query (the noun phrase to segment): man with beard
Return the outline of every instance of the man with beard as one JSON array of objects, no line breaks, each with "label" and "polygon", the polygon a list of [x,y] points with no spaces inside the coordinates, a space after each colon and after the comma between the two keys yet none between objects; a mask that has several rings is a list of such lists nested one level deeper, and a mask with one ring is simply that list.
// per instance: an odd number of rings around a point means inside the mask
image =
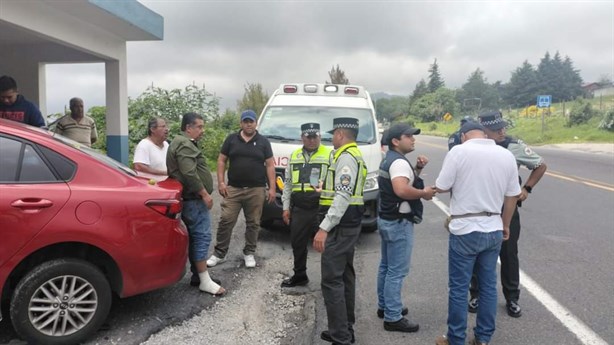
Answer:
[{"label": "man with beard", "polygon": [[420,129],[413,128],[407,124],[396,124],[389,129],[385,141],[389,149],[380,165],[378,180],[380,191],[379,195],[378,226],[381,239],[381,257],[377,280],[378,307],[377,316],[384,319],[384,329],[388,331],[409,332],[417,332],[420,325],[411,322],[403,316],[408,313],[408,309],[403,307],[401,292],[404,280],[409,272],[411,255],[413,246],[413,233],[414,225],[421,222],[423,206],[420,199],[431,200],[436,191],[431,187],[424,187],[424,183],[418,176],[429,160],[423,155],[418,156],[415,168],[407,161],[406,154],[415,150],[415,135],[420,134]]},{"label": "man with beard", "polygon": [[213,182],[211,173],[207,165],[206,160],[198,144],[204,132],[204,121],[201,115],[194,113],[187,113],[183,115],[181,126],[182,133],[176,136],[169,146],[166,161],[169,177],[176,179],[183,185],[182,195],[183,199],[183,208],[181,214],[182,219],[188,229],[189,237],[189,258],[193,266],[192,270],[197,272],[200,281],[199,290],[214,295],[221,295],[225,293],[225,289],[212,280],[207,269],[206,261],[211,239],[211,231],[210,210],[214,204],[211,195],[213,191]]},{"label": "man with beard", "polygon": [[[260,221],[265,198],[271,203],[276,199],[274,158],[269,140],[256,131],[256,114],[252,109],[242,112],[240,121],[241,131],[228,135],[223,144],[217,162],[217,170],[218,188],[220,195],[224,198],[221,205],[221,215],[216,236],[215,252],[207,262],[208,266],[212,267],[224,261],[229,248],[232,232],[241,210],[243,210],[246,224],[245,237],[245,245],[243,249],[245,268],[256,268],[255,254],[260,226]],[[228,162],[228,183],[226,183],[224,173]],[[268,183],[268,193],[266,188]]]}]

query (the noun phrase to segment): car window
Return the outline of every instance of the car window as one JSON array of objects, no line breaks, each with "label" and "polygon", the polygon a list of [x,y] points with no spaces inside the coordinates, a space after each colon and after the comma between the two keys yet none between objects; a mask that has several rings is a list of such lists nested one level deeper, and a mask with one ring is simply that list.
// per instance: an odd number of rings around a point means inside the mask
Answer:
[{"label": "car window", "polygon": [[21,170],[20,173],[19,182],[54,182],[58,180],[53,173],[34,149],[32,145],[27,144],[24,151]]},{"label": "car window", "polygon": [[17,170],[20,160],[19,158],[21,153],[21,142],[11,139],[3,137],[0,137],[0,182],[12,182],[16,181],[17,175]]},{"label": "car window", "polygon": [[360,126],[357,141],[359,143],[376,143],[376,128],[371,111],[368,109],[344,108],[308,106],[272,106],[267,108],[260,121],[258,129],[259,134],[275,139],[284,140],[301,140],[301,136],[300,125],[306,122],[315,122],[320,124],[322,139],[324,141],[332,139],[332,135],[326,132],[332,129],[333,119],[337,117],[349,117],[358,118]]},{"label": "car window", "polygon": [[55,170],[59,176],[61,180],[68,181],[72,179],[76,172],[76,164],[71,161],[62,155],[57,153],[56,152],[45,147],[39,145],[38,147],[43,155]]}]

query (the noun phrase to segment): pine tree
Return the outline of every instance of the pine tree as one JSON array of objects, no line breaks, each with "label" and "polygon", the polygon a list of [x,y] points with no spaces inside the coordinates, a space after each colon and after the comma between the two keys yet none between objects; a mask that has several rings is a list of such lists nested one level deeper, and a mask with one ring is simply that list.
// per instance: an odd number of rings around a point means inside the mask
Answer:
[{"label": "pine tree", "polygon": [[326,84],[340,84],[345,85],[349,84],[349,80],[345,77],[345,72],[341,70],[338,63],[337,66],[333,66],[328,74],[330,79],[330,81],[326,81]]},{"label": "pine tree", "polygon": [[444,80],[442,78],[440,74],[439,67],[437,63],[437,59],[435,59],[433,64],[430,65],[429,71],[429,75],[428,88],[429,92],[434,92],[438,89],[445,86]]},{"label": "pine tree", "polygon": [[512,72],[510,82],[506,85],[505,90],[504,98],[507,103],[517,107],[523,107],[535,103],[539,88],[538,83],[537,74],[533,66],[526,60],[525,60],[522,65]]},{"label": "pine tree", "polygon": [[260,114],[266,104],[268,98],[268,94],[263,91],[263,86],[259,83],[248,83],[244,87],[245,91],[243,96],[241,100],[237,102],[237,108],[239,112],[245,110],[250,109],[256,112],[256,114]]}]

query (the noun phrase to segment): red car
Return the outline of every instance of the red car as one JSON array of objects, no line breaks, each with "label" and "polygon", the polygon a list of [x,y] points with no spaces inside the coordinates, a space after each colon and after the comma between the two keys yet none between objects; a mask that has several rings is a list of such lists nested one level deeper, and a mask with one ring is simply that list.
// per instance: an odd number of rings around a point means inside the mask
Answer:
[{"label": "red car", "polygon": [[39,344],[72,344],[81,342],[98,329],[105,320],[110,309],[113,292],[121,297],[131,296],[173,284],[183,277],[186,267],[188,235],[179,218],[181,210],[181,185],[173,179],[157,182],[139,176],[132,170],[104,155],[53,133],[0,118],[0,297],[16,331],[26,341]]}]

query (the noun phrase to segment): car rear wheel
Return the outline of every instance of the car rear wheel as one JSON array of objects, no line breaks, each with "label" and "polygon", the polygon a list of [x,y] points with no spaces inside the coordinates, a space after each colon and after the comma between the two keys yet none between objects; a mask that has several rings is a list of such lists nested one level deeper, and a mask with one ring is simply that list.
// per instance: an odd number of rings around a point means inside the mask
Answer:
[{"label": "car rear wheel", "polygon": [[76,344],[84,340],[99,328],[107,317],[111,304],[111,291],[108,281],[99,268],[86,261],[75,259],[58,259],[41,264],[28,273],[18,284],[13,294],[10,305],[10,313],[12,322],[15,329],[22,338],[30,343],[43,344]]}]

